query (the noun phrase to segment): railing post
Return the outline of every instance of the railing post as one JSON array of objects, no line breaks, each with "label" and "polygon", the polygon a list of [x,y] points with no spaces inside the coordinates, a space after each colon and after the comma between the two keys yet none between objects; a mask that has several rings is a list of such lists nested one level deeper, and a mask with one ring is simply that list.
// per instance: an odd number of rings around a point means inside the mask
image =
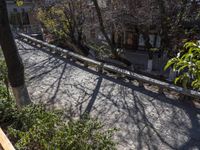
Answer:
[{"label": "railing post", "polygon": [[63,54],[64,58],[69,59],[69,57],[68,53],[65,53]]},{"label": "railing post", "polygon": [[70,60],[71,61],[75,63],[77,61],[76,58],[71,57]]},{"label": "railing post", "polygon": [[187,95],[180,94],[179,99],[181,101],[187,101],[193,99],[189,96],[185,96]]},{"label": "railing post", "polygon": [[101,64],[97,66],[97,70],[99,73],[103,73],[103,69],[104,63],[101,63]]},{"label": "railing post", "polygon": [[39,48],[42,48],[42,45],[40,44],[35,45]]},{"label": "railing post", "polygon": [[38,45],[34,42],[30,41],[30,42],[32,46],[35,46]]},{"label": "railing post", "polygon": [[60,53],[61,53],[60,56],[64,58],[65,54],[62,50]]},{"label": "railing post", "polygon": [[56,50],[53,48],[51,48],[51,52],[52,54],[56,54]]},{"label": "railing post", "polygon": [[143,88],[144,87],[144,83],[142,81],[138,81],[139,85],[138,86]]},{"label": "railing post", "polygon": [[88,64],[85,60],[84,62],[84,67],[88,68],[89,65]]},{"label": "railing post", "polygon": [[164,94],[164,89],[162,87],[158,87],[158,93],[162,95]]},{"label": "railing post", "polygon": [[28,39],[28,43],[32,46],[34,46],[34,42]]},{"label": "railing post", "polygon": [[61,52],[55,49],[53,50],[55,50],[55,54],[59,56],[61,56]]},{"label": "railing post", "polygon": [[53,53],[53,49],[52,48],[48,48],[50,53]]},{"label": "railing post", "polygon": [[115,74],[117,75],[117,79],[124,79],[125,76],[120,73]]}]

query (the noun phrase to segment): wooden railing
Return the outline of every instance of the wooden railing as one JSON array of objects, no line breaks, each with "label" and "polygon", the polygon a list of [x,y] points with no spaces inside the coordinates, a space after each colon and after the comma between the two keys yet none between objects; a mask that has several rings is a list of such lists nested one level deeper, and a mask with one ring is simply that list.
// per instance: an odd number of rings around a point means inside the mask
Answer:
[{"label": "wooden railing", "polygon": [[15,150],[15,149],[5,134],[1,128],[0,129],[0,150]]},{"label": "wooden railing", "polygon": [[200,102],[200,92],[192,90],[182,88],[173,84],[168,83],[155,79],[136,73],[132,72],[128,70],[119,68],[108,64],[97,61],[69,51],[65,49],[60,48],[42,41],[31,37],[27,35],[21,33],[19,34],[18,34],[20,39],[24,41],[32,44],[36,46],[45,48],[51,52],[53,53],[57,53],[62,56],[67,58],[71,58],[75,60],[79,60],[83,62],[85,67],[91,66],[96,67],[99,72],[108,71],[112,72],[116,74],[121,77],[126,77],[130,80],[136,80],[139,82],[139,86],[143,86],[144,84],[145,83],[156,86],[158,87],[160,95],[161,94],[163,94],[164,89],[168,89],[168,90],[177,92],[178,93],[182,95],[180,96],[185,96],[193,98],[198,101]]}]

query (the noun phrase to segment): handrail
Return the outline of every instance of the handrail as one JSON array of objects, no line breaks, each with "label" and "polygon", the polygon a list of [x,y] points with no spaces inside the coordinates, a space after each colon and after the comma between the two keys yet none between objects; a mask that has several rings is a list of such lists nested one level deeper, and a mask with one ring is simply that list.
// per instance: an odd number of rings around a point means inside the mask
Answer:
[{"label": "handrail", "polygon": [[3,148],[3,150],[15,150],[15,149],[5,134],[1,128],[0,129],[0,149]]},{"label": "handrail", "polygon": [[99,71],[105,70],[107,71],[111,71],[121,76],[128,77],[133,79],[138,80],[138,82],[142,84],[145,83],[153,85],[158,86],[160,92],[162,93],[164,88],[172,91],[174,91],[183,95],[195,98],[197,98],[198,101],[200,101],[200,92],[193,90],[185,89],[181,87],[155,79],[136,73],[129,71],[125,69],[122,69],[118,67],[97,61],[83,56],[62,48],[60,48],[42,41],[29,36],[22,33],[20,33],[18,34],[21,39],[26,42],[32,42],[36,44],[37,45],[43,46],[50,49],[50,51],[52,51],[60,53],[62,55],[73,58],[79,60],[83,61],[86,66],[91,65],[89,64],[97,66]]}]

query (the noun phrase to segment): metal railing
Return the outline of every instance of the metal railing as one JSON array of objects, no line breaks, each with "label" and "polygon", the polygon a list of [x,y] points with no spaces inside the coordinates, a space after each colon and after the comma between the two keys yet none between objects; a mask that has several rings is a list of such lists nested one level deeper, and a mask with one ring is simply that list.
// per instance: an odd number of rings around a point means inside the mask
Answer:
[{"label": "metal railing", "polygon": [[112,72],[116,74],[121,77],[127,77],[127,79],[132,80],[137,80],[139,84],[139,86],[143,86],[145,83],[156,86],[158,87],[160,95],[161,94],[163,94],[164,89],[171,90],[169,91],[174,91],[182,95],[182,96],[186,96],[191,97],[197,99],[200,103],[200,92],[192,90],[182,88],[173,84],[168,83],[155,79],[136,73],[132,72],[128,70],[119,68],[108,64],[97,61],[69,51],[65,49],[60,48],[42,41],[31,37],[22,33],[19,33],[19,38],[25,42],[27,42],[39,47],[48,48],[46,49],[53,53],[57,53],[62,56],[67,58],[71,58],[75,60],[79,60],[83,62],[85,67],[92,66],[97,68],[97,71],[101,72],[106,71]]}]

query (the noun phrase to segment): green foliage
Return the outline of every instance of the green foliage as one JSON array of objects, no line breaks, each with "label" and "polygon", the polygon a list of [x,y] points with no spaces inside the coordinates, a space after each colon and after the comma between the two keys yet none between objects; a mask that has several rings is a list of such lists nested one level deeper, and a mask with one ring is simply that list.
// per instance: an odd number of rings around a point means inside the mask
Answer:
[{"label": "green foliage", "polygon": [[38,9],[37,13],[37,17],[43,25],[43,27],[57,39],[64,40],[68,40],[74,42],[80,40],[80,36],[82,39],[83,33],[82,31],[84,22],[84,17],[82,9],[84,8],[85,2],[83,1],[72,1],[66,0],[68,1],[62,1],[58,2],[53,5],[44,7]]},{"label": "green foliage", "polygon": [[65,17],[64,8],[62,7],[53,6],[47,9],[43,9],[45,8],[38,9],[37,17],[43,24],[46,29],[51,33],[60,39],[66,39],[66,38],[69,33],[69,29],[70,27],[69,22],[70,20],[65,19]]},{"label": "green foliage", "polygon": [[113,130],[102,131],[103,127],[101,123],[94,119],[84,118],[86,119],[72,120],[65,122],[62,118],[61,113],[48,111],[45,107],[41,106],[34,105],[23,108],[20,110],[18,110],[13,102],[4,100],[5,101],[0,101],[0,124],[8,127],[7,131],[11,140],[14,141],[16,149],[24,150],[31,150],[35,149],[46,150],[46,149],[51,150],[91,150],[96,149],[103,150],[101,149],[110,150],[115,149],[115,144],[112,140]]},{"label": "green foliage", "polygon": [[52,42],[56,42],[57,45],[63,48],[69,48],[67,49],[73,50],[81,54],[87,55],[89,50],[85,44],[85,36],[83,31],[85,24],[85,13],[87,1],[76,1],[66,0],[64,1],[55,2],[54,4],[45,6],[38,8],[37,15],[38,21],[39,19],[41,23],[47,36],[46,35],[47,39],[48,40]]},{"label": "green foliage", "polygon": [[1,51],[0,53],[0,99],[8,99],[9,97],[8,85],[7,80],[8,82],[7,75],[7,69],[6,64],[4,60]]},{"label": "green foliage", "polygon": [[91,49],[95,52],[95,56],[101,59],[104,58],[111,56],[112,56],[112,55],[108,46],[106,45],[101,44],[99,45],[94,43],[90,43],[89,45]]},{"label": "green foliage", "polygon": [[153,52],[158,52],[160,50],[157,48],[150,48],[150,51]]},{"label": "green foliage", "polygon": [[185,88],[189,86],[193,87],[195,89],[200,90],[200,50],[199,43],[189,42],[187,42],[183,47],[183,48],[180,53],[178,53],[177,57],[170,59],[166,65],[164,69],[166,70],[168,68],[172,66],[174,71],[178,71],[179,75],[176,79],[175,81],[176,85],[178,82],[181,82],[184,88]]},{"label": "green foliage", "polygon": [[22,0],[15,0],[16,5],[18,6],[22,6],[24,3],[24,1]]}]

